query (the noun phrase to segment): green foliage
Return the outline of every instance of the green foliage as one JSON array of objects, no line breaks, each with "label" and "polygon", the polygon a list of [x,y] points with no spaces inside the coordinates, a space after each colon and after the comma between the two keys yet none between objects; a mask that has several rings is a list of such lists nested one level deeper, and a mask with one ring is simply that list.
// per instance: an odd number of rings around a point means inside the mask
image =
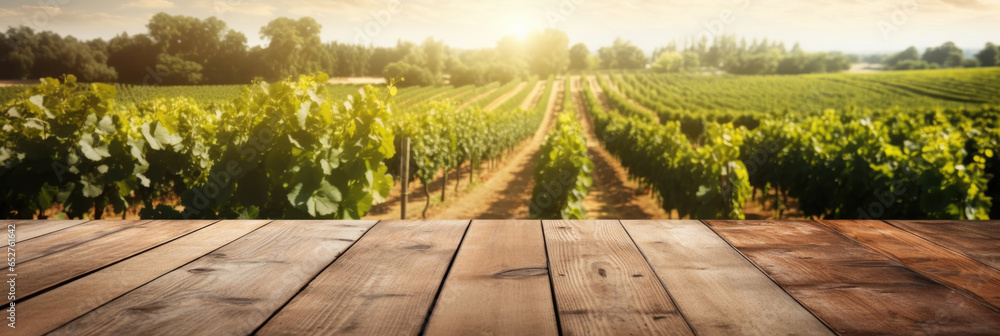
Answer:
[{"label": "green foliage", "polygon": [[751,193],[746,168],[739,158],[743,138],[739,131],[730,125],[711,124],[706,133],[704,144],[697,148],[690,143],[681,131],[681,125],[675,121],[659,125],[637,115],[621,114],[616,111],[606,112],[588,86],[584,85],[585,102],[591,115],[597,137],[609,152],[619,158],[631,175],[655,190],[665,210],[677,210],[680,215],[695,218],[720,218],[743,219],[742,206]]},{"label": "green foliage", "polygon": [[645,67],[648,61],[643,51],[631,43],[631,41],[622,40],[621,38],[616,38],[612,45],[607,47],[601,47],[598,51],[601,63],[601,67],[607,69],[640,69]]},{"label": "green foliage", "polygon": [[403,62],[398,62],[387,65],[383,71],[387,82],[403,80],[398,84],[402,87],[411,86],[423,86],[435,84],[434,77],[429,70]]},{"label": "green foliage", "polygon": [[[723,161],[706,161],[690,171],[711,171],[710,177],[724,174],[734,179],[726,199],[734,209],[747,193],[742,179],[761,190],[775,189],[799,201],[799,209],[807,216],[834,218],[904,218],[987,219],[998,208],[994,200],[1000,187],[996,154],[1000,151],[997,108],[982,104],[996,104],[1000,72],[994,69],[964,69],[927,72],[898,72],[863,75],[824,75],[789,77],[716,77],[673,75],[611,75],[616,87],[628,97],[621,97],[611,90],[607,99],[624,117],[612,118],[613,113],[593,112],[600,138],[609,139],[604,145],[622,160],[631,173],[659,190],[670,184],[674,189],[685,180],[671,182],[659,175],[685,174],[686,170],[670,170],[683,166],[663,158],[645,158],[642,152],[665,153],[681,157],[692,155],[682,138],[673,135],[678,130],[697,143],[695,152],[710,150],[715,158],[730,158]],[[660,193],[666,208],[684,208],[683,213],[694,213],[698,205],[677,205],[685,197],[716,196],[710,189],[687,186],[680,189],[705,191],[681,196]],[[669,131],[664,135],[629,99],[654,110]],[[732,165],[740,161],[746,170]],[[743,129],[730,128],[729,121]],[[647,139],[657,138],[655,147]],[[740,147],[734,152],[729,152],[731,146]],[[624,138],[624,145],[614,145]]]},{"label": "green foliage", "polygon": [[582,43],[579,43],[572,46],[569,51],[569,55],[570,61],[568,70],[573,71],[588,70],[590,67],[589,60],[591,56],[590,52],[586,45]]},{"label": "green foliage", "polygon": [[981,66],[986,67],[991,67],[1000,65],[1000,49],[995,44],[991,43],[987,43],[983,50],[976,54],[976,58],[980,63]]},{"label": "green foliage", "polygon": [[899,53],[890,56],[883,60],[883,64],[888,68],[894,68],[898,64],[905,61],[920,61],[920,53],[916,48],[911,46],[905,50]]},{"label": "green foliage", "polygon": [[658,56],[651,66],[651,70],[658,72],[680,72],[684,67],[684,63],[685,59],[684,56],[676,52],[664,52]]},{"label": "green foliage", "polygon": [[[259,83],[245,88],[235,101],[207,110],[189,98],[158,99],[119,106],[113,86],[98,84],[82,87],[69,75],[63,83],[49,78],[5,107],[4,122],[7,126],[0,140],[0,193],[3,197],[3,217],[29,218],[38,210],[48,209],[54,202],[64,203],[67,217],[79,218],[92,209],[112,205],[118,213],[131,204],[145,204],[141,217],[188,218],[231,218],[252,215],[268,218],[361,218],[374,203],[385,199],[393,182],[383,162],[394,153],[387,93],[370,86],[345,100],[329,96],[325,75],[269,84]],[[181,195],[181,207],[152,204],[167,195]]]},{"label": "green foliage", "polygon": [[984,129],[967,116],[984,112],[995,117],[997,110],[988,107],[986,111],[944,110],[893,111],[875,119],[855,119],[852,113],[840,114],[832,111],[798,122],[767,120],[756,130],[748,132],[744,150],[744,160],[755,165],[751,181],[756,188],[763,188],[769,184],[798,199],[800,209],[805,215],[829,218],[922,218],[945,219],[987,219],[992,200],[986,193],[989,176],[986,169],[986,159],[990,159],[997,144],[990,142],[976,152],[967,150],[969,143],[979,139],[997,139],[996,124]]},{"label": "green foliage", "polygon": [[569,39],[565,32],[551,28],[547,28],[544,30],[532,32],[527,41],[527,61],[532,74],[542,77],[546,77],[564,72],[568,67],[570,62],[569,55]]},{"label": "green foliage", "polygon": [[0,34],[0,78],[21,79],[62,76],[62,74],[76,73],[82,81],[114,81],[117,77],[116,71],[107,65],[107,44],[100,40],[85,42],[69,36],[64,37],[49,31],[37,32],[25,26],[9,27],[6,34]]},{"label": "green foliage", "polygon": [[582,127],[576,119],[576,109],[568,89],[569,81],[567,77],[563,106],[563,111],[559,115],[554,128],[546,137],[539,151],[539,160],[534,170],[534,184],[532,197],[528,207],[531,218],[552,219],[586,219],[587,215],[582,203],[593,183],[591,175],[593,164],[588,156],[586,140]]},{"label": "green foliage", "polygon": [[941,67],[957,67],[961,65],[961,62],[964,56],[963,51],[952,42],[947,42],[940,46],[927,49],[921,59],[927,62],[936,64]]}]

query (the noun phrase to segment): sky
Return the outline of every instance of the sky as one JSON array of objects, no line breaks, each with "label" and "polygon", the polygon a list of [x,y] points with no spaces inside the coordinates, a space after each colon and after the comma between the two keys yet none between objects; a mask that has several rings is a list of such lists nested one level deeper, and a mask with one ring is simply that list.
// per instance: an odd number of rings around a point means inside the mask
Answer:
[{"label": "sky", "polygon": [[450,46],[460,48],[493,47],[502,36],[512,34],[522,36],[533,29],[554,28],[566,31],[572,43],[584,42],[593,50],[612,43],[616,37],[622,37],[648,51],[674,40],[734,33],[748,37],[784,41],[789,47],[797,41],[807,51],[839,50],[851,53],[877,53],[898,51],[912,45],[921,49],[951,40],[964,49],[981,48],[987,42],[1000,43],[1000,0],[596,0],[291,0],[285,1],[231,0],[4,0],[0,6],[0,27],[23,25],[83,39],[110,38],[123,32],[131,34],[145,33],[148,20],[158,12],[204,18],[215,16],[246,36],[250,45],[266,45],[259,35],[260,28],[276,17],[313,17],[323,26],[321,37],[324,42],[334,41],[391,46],[399,39],[419,42],[430,36],[444,40]]}]

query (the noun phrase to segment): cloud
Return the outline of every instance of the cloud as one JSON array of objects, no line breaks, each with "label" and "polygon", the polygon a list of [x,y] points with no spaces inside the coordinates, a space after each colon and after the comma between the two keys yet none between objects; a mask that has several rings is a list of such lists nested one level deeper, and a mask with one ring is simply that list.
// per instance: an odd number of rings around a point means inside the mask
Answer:
[{"label": "cloud", "polygon": [[176,6],[173,2],[166,0],[135,0],[137,1],[130,2],[123,5],[123,7],[138,8],[160,9],[165,8],[173,8]]},{"label": "cloud", "polygon": [[254,16],[273,16],[276,8],[265,3],[251,2],[244,0],[200,0],[194,4],[195,7],[210,10],[210,15],[225,20],[225,14],[240,14]]},{"label": "cloud", "polygon": [[973,9],[985,8],[987,6],[978,0],[940,0],[956,7],[966,8]]},{"label": "cloud", "polygon": [[23,24],[37,28],[50,24],[71,25],[78,25],[82,26],[94,24],[99,24],[103,25],[114,24],[131,23],[140,19],[133,17],[120,16],[101,12],[89,12],[73,10],[64,10],[58,7],[50,6],[21,6],[21,7],[10,9],[0,9],[0,17],[21,17],[23,22],[19,22],[16,24]]}]

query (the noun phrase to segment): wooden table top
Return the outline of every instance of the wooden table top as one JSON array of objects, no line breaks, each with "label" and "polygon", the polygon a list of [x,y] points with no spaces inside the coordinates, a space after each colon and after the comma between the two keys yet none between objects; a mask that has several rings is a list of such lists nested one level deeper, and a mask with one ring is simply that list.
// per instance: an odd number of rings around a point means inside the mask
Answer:
[{"label": "wooden table top", "polygon": [[333,221],[319,220],[133,221],[105,220],[97,221],[2,221],[16,236],[14,269],[4,280],[14,278],[15,328],[3,327],[1,335],[164,334],[187,335],[306,334],[424,335],[661,335],[1000,334],[1000,222],[918,221],[689,221],[642,220],[550,221],[528,220]]}]

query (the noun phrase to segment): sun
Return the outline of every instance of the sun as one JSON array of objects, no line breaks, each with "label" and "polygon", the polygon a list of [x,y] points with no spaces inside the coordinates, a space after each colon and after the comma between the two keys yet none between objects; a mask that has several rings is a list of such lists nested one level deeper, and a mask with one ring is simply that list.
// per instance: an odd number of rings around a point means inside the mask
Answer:
[{"label": "sun", "polygon": [[518,37],[522,39],[525,38],[528,32],[528,28],[527,25],[521,22],[517,22],[510,26],[510,34],[516,35]]}]

